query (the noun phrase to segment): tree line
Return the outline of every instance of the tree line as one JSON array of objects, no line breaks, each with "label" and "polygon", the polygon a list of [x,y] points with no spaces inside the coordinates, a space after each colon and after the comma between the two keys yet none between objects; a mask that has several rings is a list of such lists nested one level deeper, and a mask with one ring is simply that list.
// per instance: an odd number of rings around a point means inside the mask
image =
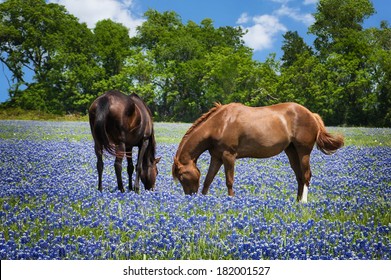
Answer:
[{"label": "tree line", "polygon": [[[308,30],[315,38],[312,46],[306,44],[296,31],[289,31],[284,34],[281,60],[272,53],[264,62],[253,60],[253,50],[245,46],[243,39],[245,31],[238,27],[225,26],[216,28],[211,19],[204,19],[200,24],[190,21],[183,23],[179,15],[171,11],[161,13],[154,10],[148,10],[145,14],[145,22],[138,27],[135,37],[129,37],[129,30],[121,24],[108,19],[99,21],[92,30],[67,11],[63,6],[41,0],[8,0],[0,4],[0,62],[6,66],[12,74],[9,90],[10,99],[4,106],[36,110],[58,114],[71,113],[85,113],[94,99],[106,90],[115,89],[140,95],[154,112],[155,120],[191,122],[210,109],[214,102],[239,102],[252,106],[261,106],[290,101],[295,101],[320,114],[327,125],[391,126],[391,30],[387,21],[382,21],[378,28],[363,28],[363,21],[376,12],[370,0],[319,0],[315,14],[315,20]],[[26,79],[27,73],[33,73],[33,79]]]}]

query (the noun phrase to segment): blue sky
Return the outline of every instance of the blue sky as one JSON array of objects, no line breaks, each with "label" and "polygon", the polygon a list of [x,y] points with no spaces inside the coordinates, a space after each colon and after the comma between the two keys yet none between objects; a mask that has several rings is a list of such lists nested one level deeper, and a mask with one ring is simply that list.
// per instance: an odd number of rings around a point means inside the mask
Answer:
[{"label": "blue sky", "polygon": [[[243,41],[254,50],[254,59],[264,61],[269,54],[276,53],[278,58],[282,55],[281,48],[283,34],[287,31],[297,31],[311,46],[314,38],[307,34],[308,27],[313,23],[312,13],[316,11],[317,0],[82,0],[48,0],[51,2],[63,5],[82,22],[86,22],[91,29],[97,21],[108,18],[121,23],[128,27],[131,35],[135,34],[135,28],[144,21],[143,15],[149,8],[158,10],[160,12],[171,10],[179,14],[185,24],[189,20],[199,23],[207,17],[213,20],[215,27],[226,26],[240,26],[247,31]],[[372,0],[376,13],[364,23],[365,27],[379,27],[381,20],[387,20],[391,25],[391,11],[388,0]],[[4,102],[8,97],[8,83],[6,77],[12,78],[4,65],[0,64],[0,102]]]}]

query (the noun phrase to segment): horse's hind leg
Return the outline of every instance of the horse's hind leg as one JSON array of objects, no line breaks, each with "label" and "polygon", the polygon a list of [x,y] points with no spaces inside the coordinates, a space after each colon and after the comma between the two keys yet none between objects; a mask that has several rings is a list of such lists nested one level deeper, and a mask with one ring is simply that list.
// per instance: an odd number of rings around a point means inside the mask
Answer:
[{"label": "horse's hind leg", "polygon": [[300,151],[298,152],[302,174],[303,181],[304,185],[301,193],[301,197],[299,193],[298,196],[299,201],[303,202],[307,202],[307,199],[308,189],[311,177],[310,161],[310,157],[311,149],[304,149],[304,151]]},{"label": "horse's hind leg", "polygon": [[125,153],[125,145],[123,144],[121,144],[117,146],[116,151],[116,158],[114,163],[115,173],[116,173],[118,189],[122,192],[124,192],[124,190],[122,178],[122,163],[123,157]]},{"label": "horse's hind leg", "polygon": [[102,180],[103,166],[104,168],[103,161],[103,152],[101,148],[96,144],[95,145],[95,153],[97,158],[97,162],[98,180],[98,190],[101,191],[102,191]]},{"label": "horse's hind leg", "polygon": [[285,149],[285,153],[287,154],[291,167],[293,170],[295,174],[298,185],[297,200],[298,202],[301,201],[303,192],[304,185],[301,168],[299,156],[295,147],[292,143]]},{"label": "horse's hind leg", "polygon": [[[295,172],[297,179],[299,187],[298,186],[297,201],[300,202],[307,202],[308,189],[311,177],[310,160],[310,154],[313,149],[303,146],[294,147],[296,154],[292,152],[286,150],[291,163],[291,165]],[[293,166],[292,164],[293,159]],[[291,153],[291,155],[288,154]],[[292,156],[292,161],[291,159]]]},{"label": "horse's hind leg", "polygon": [[127,170],[129,181],[129,190],[131,191],[133,190],[132,181],[132,173],[133,175],[134,167],[132,157],[132,149],[128,150],[127,149],[126,157],[127,155],[127,161],[128,165],[127,166]]},{"label": "horse's hind leg", "polygon": [[235,156],[228,152],[224,152],[223,157],[223,161],[226,179],[226,185],[228,189],[228,195],[230,196],[234,196],[233,186],[234,178],[234,166],[236,158]]}]

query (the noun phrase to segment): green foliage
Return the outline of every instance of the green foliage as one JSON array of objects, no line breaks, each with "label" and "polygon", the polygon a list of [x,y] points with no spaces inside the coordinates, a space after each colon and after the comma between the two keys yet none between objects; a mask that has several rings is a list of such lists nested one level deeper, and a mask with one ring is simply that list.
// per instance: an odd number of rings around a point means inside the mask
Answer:
[{"label": "green foliage", "polygon": [[241,66],[251,60],[252,52],[245,47],[241,39],[243,32],[240,28],[227,27],[215,28],[212,21],[208,19],[203,20],[200,25],[190,21],[186,24],[182,23],[178,15],[172,12],[159,13],[150,9],[146,14],[147,20],[138,29],[138,34],[135,39],[135,44],[144,54],[144,60],[133,60],[133,66],[142,69],[138,64],[148,65],[153,76],[146,79],[153,85],[150,89],[154,91],[154,106],[157,118],[164,120],[192,121],[203,112],[207,111],[215,101],[223,102],[230,99],[231,95],[237,92],[237,78]]},{"label": "green foliage", "polygon": [[[0,61],[4,63],[12,73],[16,86],[11,89],[10,96],[13,103],[25,109],[37,109],[55,113],[64,113],[68,111],[79,111],[86,103],[90,103],[90,99],[86,100],[86,96],[78,96],[88,91],[91,84],[91,77],[95,72],[96,64],[93,59],[94,52],[91,48],[92,33],[85,24],[80,24],[77,18],[67,12],[64,7],[54,4],[47,4],[42,0],[32,0],[26,1],[10,0],[0,4],[0,14],[2,29],[0,37],[0,48],[1,52]],[[32,82],[25,81],[25,70],[34,71],[34,78]],[[26,90],[21,90],[21,86],[25,86]]]},{"label": "green foliage", "polygon": [[373,4],[367,0],[354,1],[350,0],[337,1],[333,0],[321,0],[318,5],[314,24],[309,28],[309,32],[317,36],[313,44],[318,53],[313,54],[296,34],[288,32],[285,36],[285,44],[282,48],[285,52],[283,57],[284,61],[279,86],[284,101],[294,100],[308,107],[323,116],[326,123],[334,125],[338,124],[384,126],[390,126],[389,115],[389,105],[391,100],[389,82],[389,59],[381,59],[382,55],[390,56],[390,29],[386,23],[382,23],[381,30],[375,29],[365,30],[362,25],[363,21],[374,13]]},{"label": "green foliage", "polygon": [[312,55],[313,55],[312,50],[304,41],[298,34],[297,31],[293,32],[289,31],[284,34],[284,42],[282,48],[284,52],[284,53],[281,59],[283,62],[282,67],[287,67],[292,66],[292,65],[300,56],[306,54],[304,53],[308,52]]},{"label": "green foliage", "polygon": [[121,24],[114,22],[110,20],[102,20],[97,23],[94,32],[94,43],[96,47],[96,52],[99,62],[100,60],[105,71],[105,77],[108,78],[112,76],[120,74],[122,69],[124,65],[125,59],[131,54],[130,50],[131,44],[131,40],[128,35],[129,31],[126,27]]},{"label": "green foliage", "polygon": [[374,13],[373,4],[368,0],[320,0],[317,7],[317,11],[314,15],[315,19],[315,23],[309,28],[309,32],[317,36],[314,43],[316,49],[326,58],[329,52],[342,52],[349,53],[349,42],[352,38],[354,43],[359,43],[354,37],[361,32],[363,28],[362,25],[363,21]]},{"label": "green foliage", "polygon": [[[0,60],[12,73],[12,84],[9,90],[10,100],[4,106],[57,114],[86,113],[91,102],[106,90],[115,89],[128,93],[135,92],[143,98],[152,110],[156,120],[191,122],[210,109],[214,102],[239,102],[252,106],[263,106],[280,102],[295,101],[320,114],[328,125],[352,125],[391,126],[391,30],[387,22],[382,22],[379,28],[364,29],[363,22],[375,12],[370,0],[320,0],[314,15],[315,21],[308,31],[315,36],[313,47],[306,44],[296,31],[289,31],[284,35],[283,56],[278,61],[273,53],[263,62],[252,60],[253,51],[244,45],[243,39],[244,31],[238,27],[214,27],[212,19],[205,19],[199,24],[192,21],[184,23],[176,12],[162,12],[148,10],[145,14],[146,21],[138,27],[136,37],[130,38],[128,29],[121,24],[108,20],[99,21],[92,31],[81,23],[62,6],[41,0],[7,0],[0,4]],[[31,82],[26,80],[26,71],[35,73]]]}]

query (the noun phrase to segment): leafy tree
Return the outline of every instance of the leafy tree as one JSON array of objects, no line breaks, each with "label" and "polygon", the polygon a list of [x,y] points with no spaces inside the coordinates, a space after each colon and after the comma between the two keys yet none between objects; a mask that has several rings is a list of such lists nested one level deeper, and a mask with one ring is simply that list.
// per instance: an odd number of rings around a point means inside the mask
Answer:
[{"label": "leafy tree", "polygon": [[208,54],[206,58],[205,69],[205,75],[203,79],[203,83],[205,95],[203,100],[207,109],[211,103],[218,101],[223,103],[236,102],[240,102],[252,106],[259,106],[271,104],[275,99],[275,87],[277,79],[277,75],[274,66],[274,57],[270,58],[264,63],[255,62],[252,58],[252,51],[246,47],[236,51],[231,48],[223,47],[225,48],[218,48],[213,52]]},{"label": "leafy tree", "polygon": [[368,0],[320,0],[317,7],[317,12],[314,14],[315,20],[314,24],[309,28],[309,32],[316,36],[314,43],[315,48],[318,50],[322,58],[327,58],[327,54],[331,52],[342,53],[348,54],[353,46],[350,43],[357,33],[363,30],[362,22],[374,13],[373,4]]},{"label": "leafy tree", "polygon": [[[91,47],[92,34],[85,24],[80,24],[76,18],[68,13],[63,6],[55,4],[48,4],[43,0],[8,0],[0,5],[0,46],[1,54],[0,59],[9,69],[12,73],[15,85],[10,92],[10,96],[19,106],[31,109],[41,109],[46,111],[63,112],[79,108],[73,106],[78,102],[84,106],[90,101],[76,94],[85,94],[91,84],[90,80],[93,73],[94,62]],[[34,78],[32,83],[25,81],[25,70],[34,72]],[[19,90],[22,85],[28,88],[23,91]]]},{"label": "leafy tree", "polygon": [[[241,76],[253,74],[256,64],[252,59],[252,52],[244,44],[242,37],[244,33],[240,28],[228,27],[215,28],[211,19],[204,19],[200,25],[190,21],[186,24],[182,23],[180,17],[174,12],[159,13],[150,9],[146,14],[147,20],[138,30],[137,43],[145,53],[149,53],[155,68],[154,75],[155,95],[159,116],[166,119],[173,119],[185,121],[191,121],[198,117],[201,113],[206,111],[217,101],[223,102],[236,99],[232,96],[242,89],[240,84],[245,85],[244,80],[251,80]],[[241,70],[247,67],[247,71]]]},{"label": "leafy tree", "polygon": [[102,65],[102,66],[105,71],[105,78],[111,77],[120,73],[124,65],[126,59],[131,53],[131,40],[129,36],[129,31],[126,27],[119,23],[116,23],[109,19],[98,22],[93,30],[94,34],[94,40],[96,51],[96,55],[98,56],[98,60]]},{"label": "leafy tree", "polygon": [[292,101],[300,103],[310,109],[311,111],[319,113],[327,124],[337,124],[333,118],[335,114],[334,108],[335,104],[332,103],[336,100],[333,95],[335,91],[334,83],[330,82],[332,77],[332,73],[327,68],[317,57],[312,55],[308,51],[296,57],[296,61],[291,65],[282,69],[280,78],[278,82],[279,102],[283,102]]},{"label": "leafy tree", "polygon": [[336,115],[335,121],[338,123],[351,124],[363,124],[368,123],[372,97],[371,86],[371,76],[368,70],[368,58],[370,57],[371,49],[364,30],[362,26],[363,20],[372,15],[374,11],[372,3],[368,0],[319,0],[317,12],[314,14],[315,22],[309,29],[311,33],[317,36],[314,43],[316,49],[319,57],[333,77],[330,81],[335,84],[331,97],[335,106],[333,109]]},{"label": "leafy tree", "polygon": [[[204,19],[200,24],[190,21],[183,23],[179,15],[174,12],[159,12],[149,9],[145,14],[146,20],[137,30],[137,35],[131,39],[127,28],[110,20],[99,21],[92,31],[67,12],[64,7],[41,0],[8,0],[0,4],[0,62],[11,70],[13,84],[10,89],[11,105],[54,113],[85,112],[93,99],[108,89],[117,89],[128,93],[135,92],[142,96],[155,114],[155,120],[193,121],[217,102],[239,102],[253,106],[261,106],[287,101],[296,101],[322,115],[327,125],[368,125],[391,126],[391,30],[387,22],[382,22],[379,28],[364,29],[361,23],[375,12],[370,0],[319,0],[314,23],[308,31],[315,36],[314,47],[308,46],[297,32],[289,31],[284,34],[283,55],[280,62],[273,53],[263,62],[253,61],[252,50],[245,46],[243,40],[244,31],[240,28],[227,26],[215,28],[211,19]],[[26,72],[35,74],[32,80],[26,78]]]},{"label": "leafy tree", "polygon": [[282,67],[288,67],[292,65],[298,58],[301,54],[308,53],[313,56],[313,52],[311,48],[304,42],[303,38],[301,38],[297,32],[288,31],[283,35],[284,39],[282,47],[283,55],[281,59],[282,61]]},{"label": "leafy tree", "polygon": [[[53,12],[46,4],[44,0],[30,0],[26,1],[16,0],[11,0],[0,4],[0,13],[1,21],[0,38],[1,60],[9,69],[13,75],[13,80],[16,81],[17,87],[23,84],[28,85],[25,79],[24,67],[35,72],[37,80],[44,80],[46,73],[46,69],[50,68],[47,64],[51,57],[55,52],[55,38],[46,34],[52,34],[54,30],[57,30],[57,20],[61,20],[65,11],[57,6],[51,5]],[[15,91],[17,94],[18,88]]]},{"label": "leafy tree", "polygon": [[377,101],[372,111],[370,125],[383,126],[391,127],[391,29],[386,21],[381,22],[380,29],[374,28],[368,30],[367,35],[370,41],[372,52],[369,60],[370,66],[370,73],[372,73],[372,84],[371,89],[375,94],[375,101]]}]

